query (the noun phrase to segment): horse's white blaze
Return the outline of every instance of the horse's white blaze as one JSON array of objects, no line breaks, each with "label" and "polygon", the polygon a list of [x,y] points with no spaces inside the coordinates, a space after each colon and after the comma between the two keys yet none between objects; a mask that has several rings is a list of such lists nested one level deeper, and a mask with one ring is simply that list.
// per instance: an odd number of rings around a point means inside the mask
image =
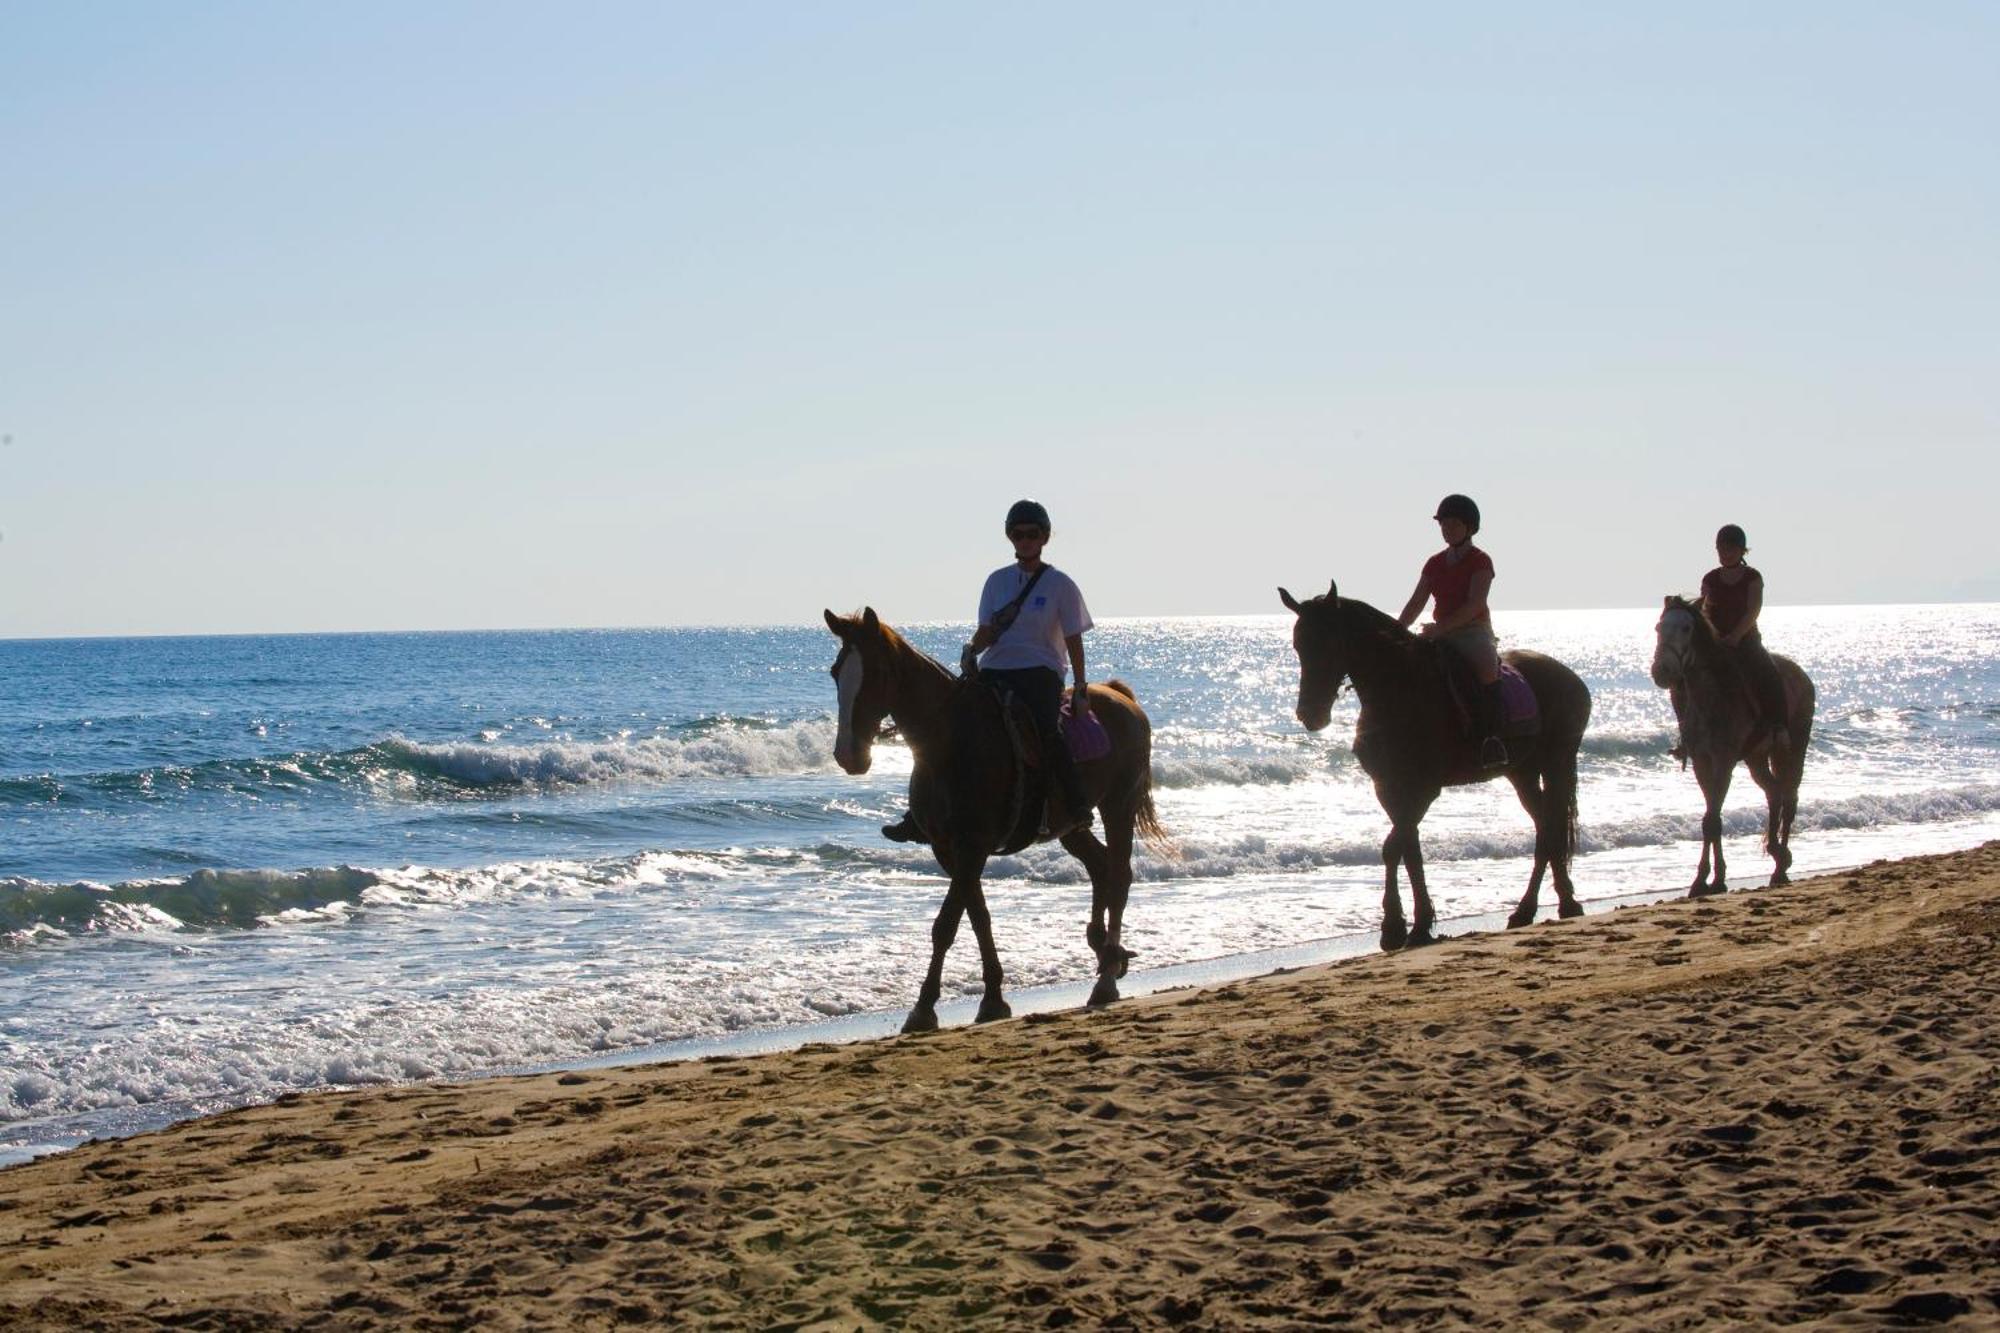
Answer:
[{"label": "horse's white blaze", "polygon": [[854,705],[861,689],[863,677],[863,664],[859,653],[850,651],[841,666],[837,678],[838,720],[835,747],[836,759],[844,764],[855,752]]}]

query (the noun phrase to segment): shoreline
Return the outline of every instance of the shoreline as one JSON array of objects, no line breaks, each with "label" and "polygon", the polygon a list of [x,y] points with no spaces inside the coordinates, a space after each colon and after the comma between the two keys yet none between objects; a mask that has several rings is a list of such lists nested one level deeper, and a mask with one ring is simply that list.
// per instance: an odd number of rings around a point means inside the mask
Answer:
[{"label": "shoreline", "polygon": [[[897,1036],[908,1007],[844,1015],[822,1021],[677,1040],[547,1063],[498,1067],[476,1073],[385,1084],[337,1084],[297,1090],[271,1099],[204,1105],[176,1102],[20,1122],[0,1129],[0,1171],[75,1150],[89,1143],[125,1140],[292,1097],[476,1084],[487,1080],[779,1054],[810,1045],[848,1045]],[[1135,968],[1120,984],[1127,1001],[1176,990],[1208,988],[1379,952],[1375,929],[1155,968]],[[1081,1009],[1095,982],[1094,977],[1007,991],[1016,1018]],[[1442,938],[1504,930],[1507,912],[1499,910],[1440,919]],[[1685,888],[1640,891],[1588,900],[1592,910],[1616,909],[1683,896]],[[944,1029],[971,1026],[979,1003],[978,996],[956,996],[936,1006]],[[1543,920],[1553,919],[1553,903],[1544,905]],[[1762,887],[1745,879],[1744,888]]]},{"label": "shoreline", "polygon": [[728,1328],[1122,1323],[1131,1327],[1289,1327],[1318,1322],[1636,1328],[1817,1320],[1862,1327],[2000,1314],[2000,842],[1695,902],[1682,899],[1128,1000],[1103,1012],[1036,1013],[993,1025],[755,1056],[304,1095],[8,1168],[0,1225],[0,1326],[592,1325],[681,1320]]}]

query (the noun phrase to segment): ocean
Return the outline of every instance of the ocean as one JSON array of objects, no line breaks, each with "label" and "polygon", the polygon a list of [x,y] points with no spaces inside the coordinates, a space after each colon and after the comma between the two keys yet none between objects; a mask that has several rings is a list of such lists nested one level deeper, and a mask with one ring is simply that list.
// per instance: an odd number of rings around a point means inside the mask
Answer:
[{"label": "ocean", "polygon": [[[884,842],[876,827],[900,811],[908,751],[880,743],[872,773],[853,779],[832,763],[834,638],[811,627],[0,641],[0,1162],[303,1089],[449,1078],[892,1031],[915,996],[943,883],[925,851]],[[1128,680],[1154,720],[1156,799],[1181,855],[1139,853],[1124,942],[1137,953],[1132,991],[1170,979],[1369,948],[1379,921],[1383,817],[1351,756],[1352,694],[1320,736],[1297,726],[1290,616],[1108,621],[1090,635],[1092,676]],[[1975,844],[2000,834],[2000,605],[1924,605],[1768,609],[1765,639],[1815,677],[1820,703],[1794,839],[1795,875]],[[1596,695],[1581,767],[1578,893],[1588,910],[1684,887],[1693,877],[1701,802],[1694,780],[1671,759],[1672,710],[1648,678],[1653,610],[1508,613],[1498,624],[1504,645],[1540,648],[1571,664]],[[1076,1003],[1090,979],[1087,878],[1059,848],[995,860],[986,883],[1013,1000]],[[1524,887],[1533,835],[1508,786],[1447,791],[1422,826],[1430,885],[1445,927],[1507,909]],[[1761,795],[1741,770],[1726,813],[1732,885],[1762,884]],[[977,948],[964,932],[946,971],[947,998],[978,992]],[[969,626],[922,623],[898,628],[948,663]]]}]

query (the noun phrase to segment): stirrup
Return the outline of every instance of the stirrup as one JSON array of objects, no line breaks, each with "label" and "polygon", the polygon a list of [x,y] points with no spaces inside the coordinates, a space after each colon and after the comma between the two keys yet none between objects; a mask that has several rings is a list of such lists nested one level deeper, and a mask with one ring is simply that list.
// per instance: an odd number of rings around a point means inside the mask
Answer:
[{"label": "stirrup", "polygon": [[1485,738],[1481,750],[1481,767],[1488,769],[1506,768],[1511,760],[1503,741],[1497,735]]}]

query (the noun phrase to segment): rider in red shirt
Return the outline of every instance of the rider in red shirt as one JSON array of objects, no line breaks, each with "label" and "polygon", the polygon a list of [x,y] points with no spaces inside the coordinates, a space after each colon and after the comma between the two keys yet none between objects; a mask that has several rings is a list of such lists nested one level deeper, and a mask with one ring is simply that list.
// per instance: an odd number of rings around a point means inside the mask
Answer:
[{"label": "rider in red shirt", "polygon": [[1477,712],[1482,735],[1481,765],[1488,768],[1503,768],[1510,761],[1500,734],[1502,714],[1499,657],[1487,599],[1495,571],[1490,557],[1470,540],[1480,529],[1479,507],[1467,496],[1453,493],[1441,501],[1434,516],[1447,547],[1426,562],[1417,586],[1397,621],[1406,628],[1417,619],[1426,601],[1435,598],[1433,620],[1422,627],[1422,636],[1438,639],[1469,661],[1480,683]]},{"label": "rider in red shirt", "polygon": [[1782,682],[1758,630],[1758,618],[1762,608],[1764,587],[1761,573],[1744,563],[1748,540],[1741,526],[1727,523],[1716,534],[1717,567],[1704,576],[1701,585],[1701,607],[1725,646],[1735,649],[1773,745],[1787,744],[1786,705]]}]

